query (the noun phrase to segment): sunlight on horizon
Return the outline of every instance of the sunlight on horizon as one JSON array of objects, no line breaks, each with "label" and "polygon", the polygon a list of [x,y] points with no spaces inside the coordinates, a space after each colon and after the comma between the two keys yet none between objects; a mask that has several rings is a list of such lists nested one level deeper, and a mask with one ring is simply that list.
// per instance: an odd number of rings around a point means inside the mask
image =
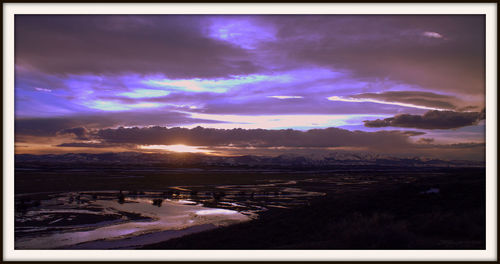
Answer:
[{"label": "sunlight on horizon", "polygon": [[203,153],[208,154],[211,152],[210,151],[202,149],[201,148],[201,147],[182,145],[183,144],[178,144],[176,145],[144,145],[139,147],[140,149],[159,150],[160,150],[183,153]]}]

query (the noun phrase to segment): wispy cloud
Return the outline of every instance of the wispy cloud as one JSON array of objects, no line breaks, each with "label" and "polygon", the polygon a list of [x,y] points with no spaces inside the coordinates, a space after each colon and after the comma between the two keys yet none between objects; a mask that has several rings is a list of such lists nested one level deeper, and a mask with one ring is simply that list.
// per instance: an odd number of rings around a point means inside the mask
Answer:
[{"label": "wispy cloud", "polygon": [[332,101],[357,102],[370,102],[374,103],[396,105],[415,108],[433,110],[444,110],[467,109],[481,108],[481,102],[477,100],[470,100],[467,102],[455,96],[425,91],[386,91],[388,92],[363,93],[340,97],[336,96],[329,97],[328,99]]},{"label": "wispy cloud", "polygon": [[431,107],[407,103],[397,102],[393,102],[380,100],[367,98],[360,98],[346,97],[332,96],[327,98],[328,100],[333,101],[352,102],[357,103],[361,103],[365,102],[382,104],[395,105],[414,108],[433,110],[442,110],[439,108]]},{"label": "wispy cloud", "polygon": [[35,87],[35,90],[43,92],[52,92],[52,90],[51,89],[43,88]]},{"label": "wispy cloud", "polygon": [[442,36],[441,34],[436,32],[426,31],[427,32],[423,32],[422,35],[429,38],[434,38],[439,39],[443,38],[443,34]]}]

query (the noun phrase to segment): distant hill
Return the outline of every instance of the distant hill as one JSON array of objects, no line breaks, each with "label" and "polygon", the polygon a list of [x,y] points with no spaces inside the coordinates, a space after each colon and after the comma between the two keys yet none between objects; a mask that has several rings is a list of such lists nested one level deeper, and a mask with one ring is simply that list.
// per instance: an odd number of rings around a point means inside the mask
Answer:
[{"label": "distant hill", "polygon": [[98,154],[80,153],[33,155],[34,154],[19,154],[15,155],[16,168],[37,168],[57,166],[64,167],[110,166],[159,167],[182,168],[230,168],[239,167],[259,169],[332,169],[345,166],[373,166],[406,167],[484,167],[486,163],[477,161],[452,160],[448,161],[436,159],[392,157],[370,153],[342,153],[334,152],[320,156],[315,155],[305,156],[289,154],[272,157],[251,155],[237,156],[217,156],[194,153],[151,153],[129,152],[121,152],[119,153],[102,153]]}]

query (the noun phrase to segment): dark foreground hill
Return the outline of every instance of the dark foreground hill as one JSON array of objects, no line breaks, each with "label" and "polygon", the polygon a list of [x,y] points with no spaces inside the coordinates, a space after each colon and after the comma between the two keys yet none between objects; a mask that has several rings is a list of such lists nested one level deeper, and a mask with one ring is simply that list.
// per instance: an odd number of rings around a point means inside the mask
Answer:
[{"label": "dark foreground hill", "polygon": [[435,177],[423,177],[413,183],[340,194],[329,193],[327,197],[319,199],[307,206],[290,210],[275,210],[263,215],[258,220],[191,235],[148,246],[144,249],[485,249],[485,183],[484,170],[478,169],[462,171],[455,171]]}]

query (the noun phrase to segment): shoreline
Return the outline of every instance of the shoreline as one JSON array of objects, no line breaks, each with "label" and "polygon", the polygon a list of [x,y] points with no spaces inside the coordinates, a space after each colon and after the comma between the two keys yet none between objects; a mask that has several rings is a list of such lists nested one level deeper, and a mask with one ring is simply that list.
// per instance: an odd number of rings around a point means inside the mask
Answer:
[{"label": "shoreline", "polygon": [[200,224],[202,225],[191,226],[183,229],[177,230],[167,230],[140,235],[121,239],[111,240],[98,240],[86,242],[78,244],[71,246],[60,248],[58,249],[66,249],[70,250],[77,249],[96,249],[100,250],[117,249],[138,249],[145,246],[152,244],[158,243],[162,243],[168,241],[172,239],[179,238],[184,236],[206,231],[212,230],[218,228],[218,226],[211,224]]}]

